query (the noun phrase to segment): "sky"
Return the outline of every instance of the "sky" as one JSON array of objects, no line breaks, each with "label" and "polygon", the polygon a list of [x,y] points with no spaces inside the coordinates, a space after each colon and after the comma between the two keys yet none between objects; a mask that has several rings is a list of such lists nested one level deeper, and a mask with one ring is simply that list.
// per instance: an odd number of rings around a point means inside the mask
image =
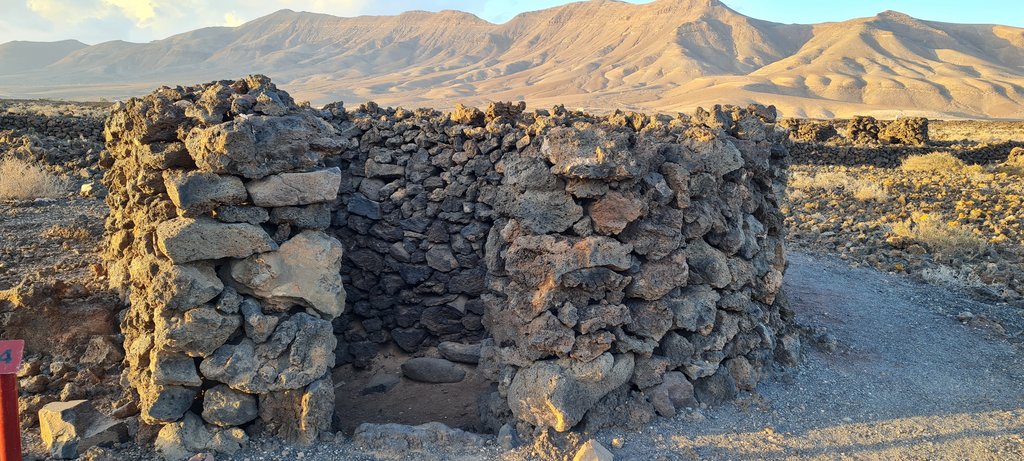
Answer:
[{"label": "sky", "polygon": [[[211,26],[234,26],[284,8],[346,16],[369,14],[395,14],[412,9],[429,10],[455,9],[470,12],[494,23],[504,22],[520,12],[536,10],[568,3],[568,0],[0,0],[0,43],[15,40],[48,41],[75,39],[91,44],[117,39],[138,42],[147,42],[190,30]],[[1021,0],[859,0],[855,1],[801,0],[722,0],[731,8],[751,17],[785,23],[814,23],[872,16],[884,10],[897,10],[922,19],[951,22],[996,23],[1024,27],[1024,8],[1016,4]],[[651,0],[627,0],[632,3],[645,3]]]}]

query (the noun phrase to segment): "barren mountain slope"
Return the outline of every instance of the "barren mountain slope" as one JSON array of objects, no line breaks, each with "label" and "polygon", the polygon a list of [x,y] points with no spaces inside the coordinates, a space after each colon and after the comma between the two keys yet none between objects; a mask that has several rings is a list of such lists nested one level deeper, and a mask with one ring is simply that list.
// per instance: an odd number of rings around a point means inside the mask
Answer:
[{"label": "barren mountain slope", "polygon": [[89,46],[76,40],[65,40],[56,42],[14,41],[0,44],[0,73],[11,73],[16,70],[26,71],[38,69],[54,63],[76,50],[85,49]]},{"label": "barren mountain slope", "polygon": [[110,42],[74,51],[48,67],[8,65],[0,68],[0,96],[124,97],[170,81],[204,81],[255,72],[270,74],[296,96],[319,104],[341,99],[351,102],[370,100],[389,105],[447,107],[459,102],[478,104],[500,99],[524,99],[534,108],[558,103],[597,110],[621,107],[672,112],[715,103],[756,101],[777,104],[785,115],[822,117],[869,113],[919,113],[934,116],[1024,118],[1024,29],[987,25],[960,25],[922,21],[891,11],[874,17],[819,25],[785,25],[748,18],[716,0],[661,0],[639,5],[607,0],[591,0],[519,15],[503,25],[492,24],[470,14],[454,11],[346,18],[284,10],[233,28],[205,28],[145,44]]}]

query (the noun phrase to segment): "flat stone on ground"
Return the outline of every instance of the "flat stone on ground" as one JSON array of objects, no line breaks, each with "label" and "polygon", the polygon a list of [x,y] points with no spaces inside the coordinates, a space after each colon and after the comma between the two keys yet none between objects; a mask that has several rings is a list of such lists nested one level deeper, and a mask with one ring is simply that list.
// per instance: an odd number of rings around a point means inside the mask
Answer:
[{"label": "flat stone on ground", "polygon": [[465,377],[466,373],[461,367],[448,360],[438,358],[422,357],[410,359],[401,365],[402,372],[405,377],[415,381],[430,383],[453,383],[462,381]]}]

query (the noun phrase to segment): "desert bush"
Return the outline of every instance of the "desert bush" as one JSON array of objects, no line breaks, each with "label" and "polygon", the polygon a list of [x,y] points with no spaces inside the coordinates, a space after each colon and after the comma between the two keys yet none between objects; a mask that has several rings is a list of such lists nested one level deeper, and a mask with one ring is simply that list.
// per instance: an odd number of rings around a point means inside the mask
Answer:
[{"label": "desert bush", "polygon": [[810,174],[799,172],[793,174],[789,181],[789,185],[794,192],[790,194],[792,198],[800,198],[806,195],[806,191],[821,190],[832,192],[845,192],[850,194],[855,198],[862,201],[879,201],[888,199],[889,195],[885,188],[868,180],[856,179],[844,172],[838,171],[834,172],[823,172],[815,174]]},{"label": "desert bush", "polygon": [[947,221],[940,215],[931,215],[923,213],[915,213],[910,219],[894,224],[891,229],[895,236],[911,240],[925,246],[933,254],[948,258],[973,258],[986,252],[989,246],[987,241],[956,221]]},{"label": "desert bush", "polygon": [[864,180],[857,180],[853,186],[852,194],[854,198],[863,201],[883,201],[889,199],[890,196],[886,189],[875,183]]},{"label": "desert bush", "polygon": [[8,158],[0,161],[0,199],[28,199],[54,197],[61,196],[68,188],[64,181],[41,167],[16,158]]},{"label": "desert bush", "polygon": [[1012,175],[1019,176],[1024,176],[1024,148],[1017,147],[1012,149],[1006,161],[1001,164],[997,169],[1002,172]]},{"label": "desert bush", "polygon": [[958,172],[966,168],[966,164],[958,158],[947,152],[933,152],[928,154],[910,156],[903,160],[901,167],[904,171],[917,172],[930,172],[935,173]]},{"label": "desert bush", "polygon": [[89,230],[83,227],[75,226],[60,225],[58,224],[46,229],[41,235],[45,238],[60,240],[82,241],[89,239],[90,235]]}]

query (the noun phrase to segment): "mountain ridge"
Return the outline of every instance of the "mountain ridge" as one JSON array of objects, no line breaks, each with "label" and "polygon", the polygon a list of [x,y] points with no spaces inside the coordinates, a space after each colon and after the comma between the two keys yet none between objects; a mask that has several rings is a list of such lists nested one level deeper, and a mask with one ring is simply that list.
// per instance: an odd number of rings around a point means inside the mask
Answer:
[{"label": "mountain ridge", "polygon": [[0,97],[118,98],[145,93],[158,85],[199,82],[264,72],[297,97],[321,104],[341,99],[350,103],[372,100],[387,105],[450,107],[459,102],[478,105],[495,100],[524,100],[534,108],[559,103],[597,111],[617,108],[669,112],[690,110],[697,105],[758,102],[777,105],[786,116],[827,117],[872,114],[881,116],[920,115],[948,118],[1024,118],[1024,29],[995,25],[969,25],[922,20],[890,10],[871,17],[819,24],[783,24],[744,16],[717,0],[662,0],[640,5],[610,0],[590,0],[517,15],[505,23],[493,24],[472,14],[454,10],[436,12],[412,11],[393,16],[338,17],[325,14],[280,10],[236,27],[202,28],[143,44],[113,41],[90,46],[69,46],[48,52],[48,58],[22,64],[3,51],[11,44],[0,44]]}]

